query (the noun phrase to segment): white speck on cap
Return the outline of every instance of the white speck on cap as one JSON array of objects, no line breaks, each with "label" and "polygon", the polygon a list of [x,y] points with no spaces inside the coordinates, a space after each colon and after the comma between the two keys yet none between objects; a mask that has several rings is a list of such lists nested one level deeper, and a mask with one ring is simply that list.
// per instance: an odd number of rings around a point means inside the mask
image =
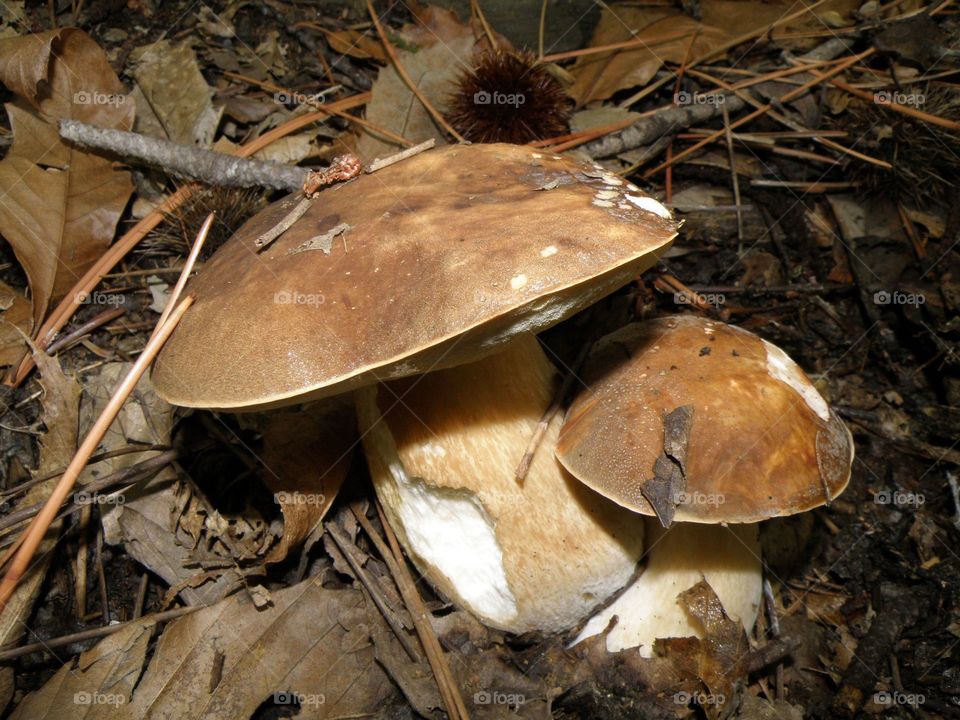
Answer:
[{"label": "white speck on cap", "polygon": [[543,156],[541,154],[537,153],[532,153],[532,157],[535,159],[541,159]]},{"label": "white speck on cap", "polygon": [[593,205],[600,207],[609,208],[614,206],[613,202],[608,200],[594,199],[592,202]]},{"label": "white speck on cap", "polygon": [[615,190],[601,190],[596,193],[596,198],[602,200],[611,200],[617,198],[619,194],[619,192]]},{"label": "white speck on cap", "polygon": [[553,255],[558,252],[557,248],[553,245],[549,245],[540,251],[540,255],[545,258]]},{"label": "white speck on cap", "polygon": [[656,200],[652,198],[644,196],[636,196],[627,194],[626,198],[639,208],[652,212],[666,219],[671,219],[671,214],[669,210]]},{"label": "white speck on cap", "polygon": [[608,173],[603,175],[602,179],[606,184],[615,186],[619,186],[623,184],[623,181],[615,175]]},{"label": "white speck on cap", "polygon": [[804,400],[809,407],[822,419],[826,421],[830,418],[829,407],[824,399],[795,362],[780,348],[762,339],[762,341],[766,349],[767,371],[773,377],[785,383],[795,390]]},{"label": "white speck on cap", "polygon": [[628,183],[626,188],[632,192],[639,192],[639,188],[635,185],[631,183]]},{"label": "white speck on cap", "polygon": [[513,278],[512,278],[510,282],[512,289],[519,290],[527,284],[528,279],[525,274],[521,274]]}]

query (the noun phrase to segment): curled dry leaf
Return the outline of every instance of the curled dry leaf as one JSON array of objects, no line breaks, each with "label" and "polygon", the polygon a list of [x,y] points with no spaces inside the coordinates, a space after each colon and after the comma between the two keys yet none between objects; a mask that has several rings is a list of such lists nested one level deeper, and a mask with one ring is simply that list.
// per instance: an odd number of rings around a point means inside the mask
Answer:
[{"label": "curled dry leaf", "polygon": [[60,140],[55,122],[60,119],[73,119],[110,128],[130,129],[134,110],[100,46],[80,30],[66,29],[0,40],[0,81],[18,95],[19,100],[6,106],[14,137],[12,148],[0,164],[0,233],[8,240],[27,274],[32,294],[34,322],[42,321],[49,303],[62,297],[108,246],[132,190],[129,173],[115,168],[107,159],[71,148]]},{"label": "curled dry leaf", "polygon": [[316,528],[331,506],[348,471],[358,439],[351,403],[335,399],[328,402],[314,404],[291,412],[275,411],[263,415],[264,452],[260,453],[264,468],[262,476],[281,508],[284,519],[283,535],[279,543],[272,548],[266,559],[268,563],[280,562]]},{"label": "curled dry leaf", "polygon": [[746,676],[750,650],[750,644],[742,625],[727,615],[717,595],[705,579],[678,595],[678,601],[687,612],[701,624],[704,632],[703,638],[672,638],[656,641],[656,650],[670,659],[682,676],[699,678],[707,690],[711,702],[703,703],[709,717],[724,717],[724,709],[736,706],[736,697]]},{"label": "curled dry leaf", "polygon": [[[322,587],[318,577],[272,593],[272,604],[259,610],[244,592],[176,620],[160,636],[148,668],[143,669],[150,622],[149,617],[107,638],[82,655],[76,669],[67,664],[39,690],[24,699],[14,717],[18,720],[70,719],[108,716],[117,720],[131,720],[148,717],[208,720],[250,718],[265,700],[288,706],[291,713],[299,703],[298,720],[374,716],[397,692],[376,661],[370,640],[369,619],[363,594],[355,590],[329,590]],[[95,697],[100,703],[82,704],[83,699]]]}]

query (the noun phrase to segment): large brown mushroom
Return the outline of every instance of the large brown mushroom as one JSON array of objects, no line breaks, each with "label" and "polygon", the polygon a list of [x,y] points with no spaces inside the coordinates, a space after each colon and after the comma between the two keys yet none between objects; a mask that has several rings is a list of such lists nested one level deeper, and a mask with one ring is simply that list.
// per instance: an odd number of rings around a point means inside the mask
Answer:
[{"label": "large brown mushroom", "polygon": [[[374,483],[385,510],[410,556],[437,587],[492,625],[513,631],[562,629],[575,623],[629,580],[641,552],[643,528],[625,510],[572,480],[545,448],[520,486],[512,474],[552,393],[554,373],[533,336],[614,290],[654,263],[676,234],[669,211],[633,186],[600,168],[514,145],[478,145],[440,148],[323,192],[301,219],[259,254],[254,241],[288,214],[296,199],[283,200],[247,223],[211,260],[189,288],[197,298],[157,360],[153,377],[159,393],[175,404],[240,411],[304,402],[359,388],[358,409]],[[402,385],[375,383],[440,370]],[[547,435],[551,450],[558,428],[556,422]]]},{"label": "large brown mushroom", "polygon": [[659,521],[648,523],[647,569],[630,589],[588,623],[581,638],[602,631],[614,614],[620,621],[606,638],[609,650],[638,646],[649,655],[654,638],[702,632],[676,603],[676,595],[706,577],[730,615],[751,628],[759,606],[762,575],[756,522],[802,512],[827,503],[846,488],[854,455],[851,434],[800,368],[781,349],[743,329],[693,316],[673,316],[626,326],[597,342],[581,374],[586,387],[572,402],[558,440],[556,456],[575,477],[618,504]]},{"label": "large brown mushroom", "polygon": [[621,179],[596,167],[516,145],[448,145],[323,191],[305,215],[259,254],[254,244],[259,236],[277,225],[299,201],[294,195],[275,203],[246,223],[215,255],[189,287],[197,299],[158,357],[152,376],[160,394],[176,405],[240,411],[304,402],[377,382],[480,359],[521,334],[537,333],[596,301],[650,266],[676,235],[668,210]]}]

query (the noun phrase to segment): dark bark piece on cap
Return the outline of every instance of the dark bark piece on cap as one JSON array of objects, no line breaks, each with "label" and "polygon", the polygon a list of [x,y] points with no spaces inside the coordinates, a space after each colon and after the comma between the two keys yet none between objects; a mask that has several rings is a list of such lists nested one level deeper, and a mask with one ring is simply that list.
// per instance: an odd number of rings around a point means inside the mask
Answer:
[{"label": "dark bark piece on cap", "polygon": [[[663,205],[601,168],[515,145],[448,145],[323,191],[303,217],[259,254],[253,242],[287,215],[300,198],[291,196],[270,206],[239,229],[187,287],[197,298],[156,361],[153,378],[159,394],[176,405],[239,410],[265,408],[336,394],[373,382],[451,366],[484,357],[518,334],[543,330],[606,295],[654,263],[675,235],[676,225]],[[346,224],[350,229],[334,237],[328,252],[296,252],[305,242]]]},{"label": "dark bark piece on cap", "polygon": [[[827,503],[847,487],[853,455],[853,444],[848,429],[830,408],[804,373],[783,351],[746,330],[692,316],[674,316],[626,326],[597,342],[581,373],[587,388],[572,402],[557,445],[557,457],[574,476],[610,499],[639,513],[659,516],[644,489],[665,442],[664,415],[681,405],[691,404],[694,410],[685,462],[685,488],[672,520],[699,522],[750,522],[802,512]],[[704,345],[712,348],[710,353],[699,352]]]}]

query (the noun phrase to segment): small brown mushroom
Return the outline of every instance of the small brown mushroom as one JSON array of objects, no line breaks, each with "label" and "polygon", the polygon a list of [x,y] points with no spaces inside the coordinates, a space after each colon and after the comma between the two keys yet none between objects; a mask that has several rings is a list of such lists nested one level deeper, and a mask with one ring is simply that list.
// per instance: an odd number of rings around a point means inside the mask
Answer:
[{"label": "small brown mushroom", "polygon": [[[614,614],[620,621],[606,638],[609,650],[638,646],[648,656],[655,638],[698,634],[700,630],[676,603],[677,594],[706,577],[730,615],[752,628],[759,605],[762,576],[756,523],[765,519],[803,512],[830,501],[846,487],[854,454],[850,433],[803,372],[782,350],[743,329],[693,316],[674,316],[626,326],[597,342],[581,374],[587,387],[571,404],[557,444],[557,457],[574,476],[610,499],[643,515],[656,516],[659,522],[648,521],[648,565],[634,585],[587,624],[580,638],[601,632]],[[725,523],[750,523],[726,528]]]}]

